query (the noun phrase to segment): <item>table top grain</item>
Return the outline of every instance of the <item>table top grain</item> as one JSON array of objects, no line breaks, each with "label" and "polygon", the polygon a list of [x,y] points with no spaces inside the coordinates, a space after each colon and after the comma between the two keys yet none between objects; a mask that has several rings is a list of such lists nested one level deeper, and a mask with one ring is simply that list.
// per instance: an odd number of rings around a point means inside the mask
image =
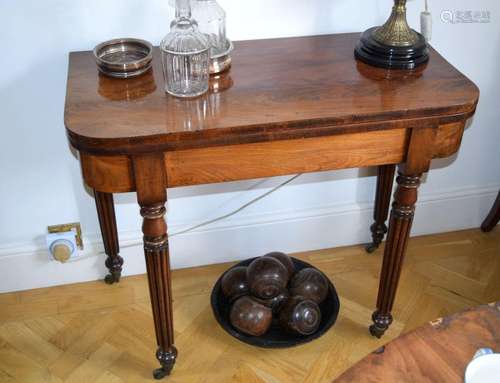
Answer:
[{"label": "table top grain", "polygon": [[429,64],[415,71],[392,71],[371,67],[354,59],[353,50],[359,38],[359,33],[235,42],[232,69],[219,79],[212,80],[211,92],[198,98],[186,100],[175,98],[165,93],[159,51],[155,49],[153,70],[135,79],[112,79],[99,74],[91,52],[74,52],[70,54],[65,116],[65,123],[71,144],[77,149],[98,153],[127,153],[135,151],[166,151],[201,147],[319,136],[366,129],[376,122],[473,114],[480,94],[476,86],[431,48]]},{"label": "table top grain", "polygon": [[405,334],[386,345],[385,348],[371,354],[342,374],[334,383],[345,383],[356,382],[361,383],[384,382],[393,382],[462,383],[467,365],[471,362],[476,351],[481,348],[490,348],[498,352],[500,345],[500,301],[489,305],[484,305],[447,317],[438,319],[415,330]]}]

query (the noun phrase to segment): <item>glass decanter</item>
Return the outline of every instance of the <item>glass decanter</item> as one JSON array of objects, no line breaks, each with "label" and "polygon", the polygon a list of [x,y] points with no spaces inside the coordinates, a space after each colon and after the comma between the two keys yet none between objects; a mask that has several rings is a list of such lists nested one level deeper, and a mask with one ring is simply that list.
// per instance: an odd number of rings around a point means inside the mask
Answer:
[{"label": "glass decanter", "polygon": [[192,0],[193,8],[193,17],[196,21],[200,32],[206,35],[209,41],[210,47],[210,56],[211,60],[210,73],[218,73],[224,71],[230,66],[231,62],[229,54],[232,50],[233,46],[231,42],[226,35],[226,14],[223,8],[218,4],[216,0]]},{"label": "glass decanter", "polygon": [[165,91],[173,96],[182,97],[194,97],[202,94],[208,91],[209,81],[209,42],[205,35],[198,30],[197,23],[191,18],[191,9],[190,0],[176,0],[176,18],[171,24],[171,31],[162,41],[160,45],[162,58],[164,76],[165,80]]}]

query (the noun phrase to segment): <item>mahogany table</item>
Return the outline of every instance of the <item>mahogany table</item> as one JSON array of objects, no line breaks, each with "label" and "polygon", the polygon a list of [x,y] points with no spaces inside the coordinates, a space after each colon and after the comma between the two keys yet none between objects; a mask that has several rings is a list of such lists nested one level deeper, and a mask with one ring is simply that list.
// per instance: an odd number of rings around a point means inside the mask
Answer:
[{"label": "mahogany table", "polygon": [[392,382],[463,383],[466,368],[479,348],[490,348],[496,352],[500,351],[500,302],[482,306],[448,317],[438,319],[400,337],[365,358],[341,375],[334,383],[365,383]]},{"label": "mahogany table", "polygon": [[353,59],[353,52],[360,34],[336,35],[236,42],[231,72],[212,80],[210,93],[197,99],[181,100],[164,94],[160,59],[156,50],[152,72],[131,80],[112,79],[99,75],[91,52],[70,53],[65,118],[70,144],[79,151],[84,182],[94,190],[110,273],[108,281],[118,280],[123,261],[120,257],[112,193],[136,192],[143,221],[144,247],[158,348],[156,355],[162,367],[154,375],[159,378],[170,373],[177,355],[173,337],[172,303],[167,231],[165,219],[166,188],[338,169],[380,166],[375,216],[376,222],[372,228],[375,248],[383,238],[395,164],[400,165],[380,280],[378,298],[370,332],[381,337],[392,322],[391,312],[413,217],[421,175],[428,170],[432,159],[450,156],[459,149],[466,121],[474,114],[479,95],[478,88],[432,49],[429,65],[413,72],[390,71],[370,67]]}]

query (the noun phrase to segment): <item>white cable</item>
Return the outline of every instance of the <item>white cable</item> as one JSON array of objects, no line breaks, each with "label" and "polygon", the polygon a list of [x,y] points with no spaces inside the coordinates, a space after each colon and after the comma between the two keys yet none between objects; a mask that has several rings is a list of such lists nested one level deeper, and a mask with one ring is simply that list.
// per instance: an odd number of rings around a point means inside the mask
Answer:
[{"label": "white cable", "polygon": [[426,10],[421,13],[421,32],[422,34],[425,38],[427,42],[431,41],[432,37],[432,17],[431,12],[429,12],[428,4],[428,0],[425,0],[425,9]]},{"label": "white cable", "polygon": [[[281,188],[290,183],[303,174],[297,174],[272,189],[253,199],[243,205],[237,209],[231,212],[226,214],[204,222],[168,235],[169,238],[171,238],[178,235],[187,233],[199,228],[200,228],[233,216],[238,213],[255,203],[280,189]],[[78,262],[79,261],[97,256],[105,253],[101,251],[97,254],[92,254],[84,256],[69,260],[66,263]],[[136,246],[142,244],[142,241],[135,242],[131,242],[124,246],[120,246],[122,249]]]},{"label": "white cable", "polygon": [[279,185],[246,203],[237,209],[229,213],[202,223],[193,226],[183,230],[170,234],[169,233],[169,238],[182,234],[193,231],[194,230],[222,220],[231,217],[245,209],[251,205],[273,193],[286,185],[290,183],[303,174],[297,174]]}]

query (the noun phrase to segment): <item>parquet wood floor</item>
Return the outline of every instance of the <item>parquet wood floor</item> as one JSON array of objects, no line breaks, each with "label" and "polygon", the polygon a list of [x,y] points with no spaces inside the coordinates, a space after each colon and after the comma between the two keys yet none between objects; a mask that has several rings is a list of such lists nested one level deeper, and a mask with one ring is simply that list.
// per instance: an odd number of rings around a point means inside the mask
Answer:
[{"label": "parquet wood floor", "polygon": [[[296,382],[313,383],[330,382],[343,371],[370,352],[402,333],[433,319],[484,303],[500,300],[500,227],[488,235],[475,230],[420,237],[411,240],[394,311],[395,321],[383,340],[373,339],[366,331],[375,302],[383,248],[368,256],[361,246],[356,246],[303,253],[296,256],[317,266],[331,278],[339,293],[342,307],[337,323],[325,336],[309,344],[288,350],[261,350],[239,343],[218,327],[211,313],[209,296],[213,283],[230,264],[219,265],[174,271],[173,278],[176,344],[180,352],[174,372],[166,381],[172,383],[221,383],[232,382],[259,383]],[[150,371],[157,366],[154,356],[155,343],[146,276],[125,277],[118,285],[107,286],[101,281],[13,293],[0,295],[0,382],[38,383],[43,382],[87,382],[110,383],[153,381]]]}]

